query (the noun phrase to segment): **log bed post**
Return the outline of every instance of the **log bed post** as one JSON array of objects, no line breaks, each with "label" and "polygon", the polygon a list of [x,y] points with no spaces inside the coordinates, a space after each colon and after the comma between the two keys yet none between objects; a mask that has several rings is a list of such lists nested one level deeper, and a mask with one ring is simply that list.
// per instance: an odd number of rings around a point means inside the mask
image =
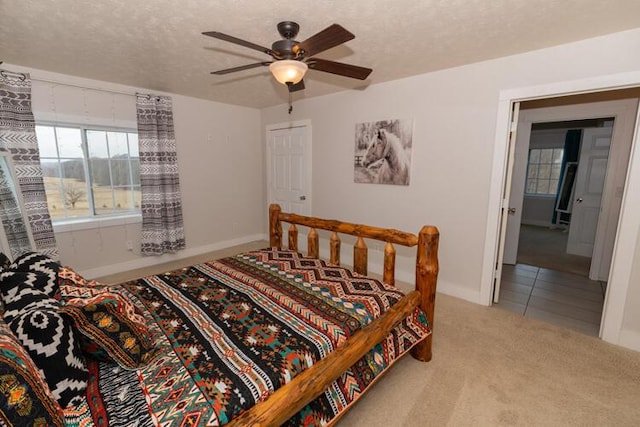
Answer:
[{"label": "log bed post", "polygon": [[311,228],[308,235],[308,255],[310,258],[319,259],[319,237],[317,232],[315,228]]},{"label": "log bed post", "polygon": [[[416,290],[421,294],[420,303],[420,307],[426,314],[432,333],[434,326],[434,312],[436,292],[436,285],[439,266],[437,255],[439,239],[439,233],[437,228],[432,226],[424,226],[419,233],[416,260]],[[431,360],[432,356],[432,334],[415,346],[411,351],[412,356],[417,359],[426,362]]]},{"label": "log bed post", "polygon": [[340,264],[340,248],[341,242],[337,232],[333,231],[330,238],[330,263],[339,266]]},{"label": "log bed post", "polygon": [[281,210],[280,206],[276,204],[271,204],[269,208],[269,220],[270,242],[270,247],[282,248],[282,225],[280,220],[280,216]]},{"label": "log bed post", "polygon": [[353,250],[354,252],[354,256],[353,260],[354,270],[357,274],[367,275],[368,269],[368,250],[366,244],[361,236],[358,236],[356,243]]},{"label": "log bed post", "polygon": [[387,283],[391,285],[395,285],[395,264],[396,250],[391,242],[386,242],[384,250],[384,263],[383,278],[383,282]]},{"label": "log bed post", "polygon": [[294,224],[290,224],[288,230],[288,248],[292,251],[298,252],[298,233],[297,226]]}]

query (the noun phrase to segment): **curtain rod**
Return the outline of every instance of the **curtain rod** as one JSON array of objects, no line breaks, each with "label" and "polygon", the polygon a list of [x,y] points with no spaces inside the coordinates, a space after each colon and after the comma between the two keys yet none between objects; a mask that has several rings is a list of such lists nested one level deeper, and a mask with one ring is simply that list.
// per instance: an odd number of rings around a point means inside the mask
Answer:
[{"label": "curtain rod", "polygon": [[160,96],[158,95],[147,94],[141,93],[136,92],[135,95],[137,97],[141,97],[146,98],[149,100],[153,98],[156,98],[157,101],[160,100]]},{"label": "curtain rod", "polygon": [[0,75],[2,75],[4,77],[16,77],[23,81],[26,79],[26,75],[24,73],[20,73],[14,72],[8,70],[0,69]]},{"label": "curtain rod", "polygon": [[[149,99],[157,95],[138,93],[140,92],[132,92],[107,89],[96,87],[83,86],[77,84],[62,82],[54,80],[35,77],[31,77],[31,80],[46,83],[71,87],[102,92],[126,95],[129,96],[145,96]],[[0,69],[0,75],[4,76],[8,75],[20,78],[23,80],[27,77],[27,73],[9,71],[11,70]],[[1,60],[0,64],[2,64]]]}]

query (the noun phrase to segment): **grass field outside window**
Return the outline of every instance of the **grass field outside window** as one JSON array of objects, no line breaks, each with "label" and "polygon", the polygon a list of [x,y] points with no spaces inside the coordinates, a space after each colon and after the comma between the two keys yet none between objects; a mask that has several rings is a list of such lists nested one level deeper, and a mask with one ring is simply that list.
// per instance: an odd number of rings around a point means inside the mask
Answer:
[{"label": "grass field outside window", "polygon": [[85,219],[95,217],[127,215],[140,212],[140,169],[137,132],[130,130],[113,129],[56,124],[52,125],[38,124],[36,129],[49,211],[53,220]]}]

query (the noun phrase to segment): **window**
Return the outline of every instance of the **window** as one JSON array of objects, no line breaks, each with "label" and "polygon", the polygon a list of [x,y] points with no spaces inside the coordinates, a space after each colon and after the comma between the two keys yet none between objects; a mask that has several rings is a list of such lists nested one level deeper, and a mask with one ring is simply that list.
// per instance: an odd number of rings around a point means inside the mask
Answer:
[{"label": "window", "polygon": [[140,183],[140,169],[137,132],[122,130],[112,130],[94,127],[51,125],[36,125],[36,131],[49,211],[53,220],[59,219],[128,214],[139,212],[141,200]]},{"label": "window", "polygon": [[560,177],[560,172],[564,150],[561,148],[546,148],[544,149],[529,149],[529,158],[527,171],[526,188],[525,193],[537,195],[557,195],[558,185]]}]

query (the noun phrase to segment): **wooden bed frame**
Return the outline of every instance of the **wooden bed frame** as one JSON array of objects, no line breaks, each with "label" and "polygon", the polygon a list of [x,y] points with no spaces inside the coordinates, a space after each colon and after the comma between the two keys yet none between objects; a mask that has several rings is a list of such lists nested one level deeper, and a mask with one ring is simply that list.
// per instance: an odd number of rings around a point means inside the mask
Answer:
[{"label": "wooden bed frame", "polygon": [[[323,219],[282,212],[279,205],[271,204],[269,210],[270,247],[282,248],[282,222],[289,223],[288,233],[288,248],[298,251],[298,225],[309,227],[307,255],[314,258],[319,258],[319,240],[317,229],[332,231],[330,239],[330,263],[340,265],[340,240],[338,233],[348,234],[358,237],[354,249],[353,271],[367,275],[367,249],[364,238],[385,242],[383,281],[394,285],[395,267],[395,244],[412,247],[417,245],[415,276],[415,290],[408,294],[380,317],[364,328],[356,332],[345,344],[277,390],[267,400],[260,402],[228,424],[234,426],[277,426],[281,425],[324,391],[331,383],[388,335],[393,328],[418,306],[426,313],[432,332],[434,324],[434,308],[438,267],[437,255],[439,236],[438,228],[431,226],[423,226],[418,235],[395,230]],[[412,357],[425,362],[431,360],[432,334],[411,349]]]}]

